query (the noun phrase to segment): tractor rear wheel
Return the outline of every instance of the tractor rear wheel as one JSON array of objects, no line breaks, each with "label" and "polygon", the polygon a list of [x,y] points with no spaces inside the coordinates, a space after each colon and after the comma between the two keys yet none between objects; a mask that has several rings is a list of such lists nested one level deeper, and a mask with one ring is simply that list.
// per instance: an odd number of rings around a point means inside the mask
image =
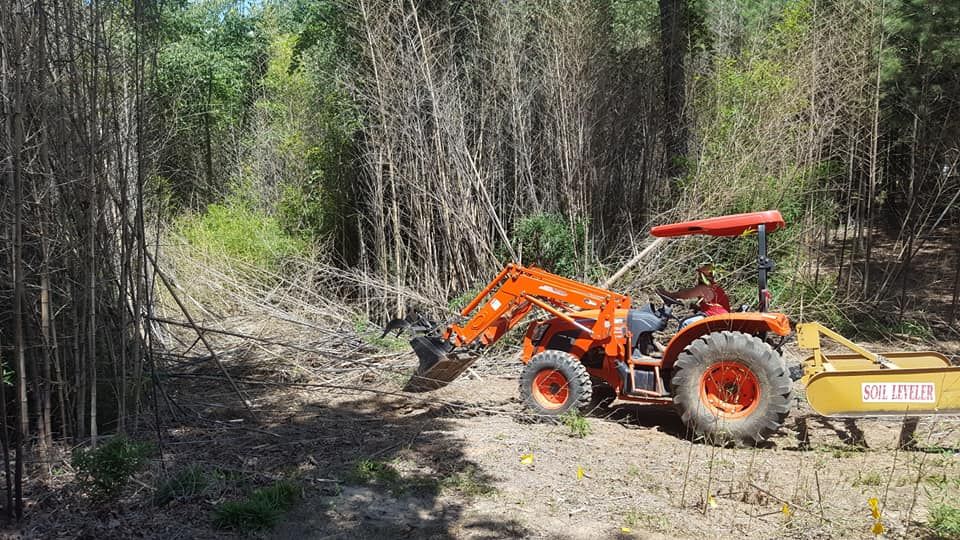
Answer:
[{"label": "tractor rear wheel", "polygon": [[766,343],[757,337],[739,332],[723,331],[709,333],[697,339],[682,352],[675,363],[671,383],[675,406],[687,427],[696,434],[715,444],[755,445],[765,440],[782,426],[790,408],[791,384],[788,371],[777,353]]},{"label": "tractor rear wheel", "polygon": [[592,388],[590,377],[585,367],[576,357],[569,353],[555,350],[546,350],[534,356],[524,368],[520,380],[520,394],[523,405],[536,414],[544,416],[558,416],[571,410],[576,411],[587,408],[591,402]]}]

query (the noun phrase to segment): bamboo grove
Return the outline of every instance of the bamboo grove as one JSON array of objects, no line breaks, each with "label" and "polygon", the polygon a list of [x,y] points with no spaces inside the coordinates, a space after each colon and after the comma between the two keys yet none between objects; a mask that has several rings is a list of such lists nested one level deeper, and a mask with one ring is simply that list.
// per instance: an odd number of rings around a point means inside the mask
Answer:
[{"label": "bamboo grove", "polygon": [[148,270],[144,207],[144,163],[152,152],[144,92],[150,62],[148,18],[149,6],[58,1],[5,1],[0,4],[0,82],[3,98],[3,187],[2,304],[0,323],[4,383],[0,388],[0,411],[5,427],[0,435],[4,456],[7,512],[22,513],[21,487],[25,470],[42,475],[49,471],[54,440],[89,441],[95,446],[99,433],[129,430],[137,423],[147,390],[149,333],[145,317],[151,306],[152,275]]}]

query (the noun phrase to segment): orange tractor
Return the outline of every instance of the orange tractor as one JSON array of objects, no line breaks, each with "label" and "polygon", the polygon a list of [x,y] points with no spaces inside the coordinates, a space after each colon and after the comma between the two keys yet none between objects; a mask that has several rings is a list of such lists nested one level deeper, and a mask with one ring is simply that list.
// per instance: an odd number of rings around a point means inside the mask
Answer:
[{"label": "orange tractor", "polygon": [[[710,441],[756,444],[780,429],[790,409],[792,382],[778,350],[792,329],[785,314],[768,312],[767,276],[775,267],[767,252],[767,236],[786,225],[778,210],[726,216],[654,227],[650,234],[661,238],[694,235],[733,237],[755,231],[758,241],[758,286],[757,309],[703,316],[686,320],[664,346],[654,336],[665,330],[671,320],[681,320],[672,313],[679,301],[659,292],[664,304],[633,306],[629,297],[530,267],[510,263],[461,311],[462,322],[436,326],[421,317],[392,320],[383,333],[407,328],[414,333],[411,343],[421,363],[404,389],[419,392],[437,389],[454,380],[476,360],[479,351],[495,343],[537,307],[550,315],[530,322],[523,340],[520,392],[524,405],[537,415],[556,416],[568,411],[589,409],[603,393],[625,402],[672,403],[691,432]],[[802,332],[815,353],[805,364],[805,377],[826,387],[841,384],[897,385],[889,378],[898,374],[890,358],[911,368],[918,378],[948,376],[957,387],[957,371],[938,353],[892,353],[874,356],[813,322]],[[888,404],[842,404],[831,409],[855,415],[861,410],[879,414],[902,414],[911,405],[893,400]],[[820,351],[820,332],[855,352],[832,360]],[[960,409],[955,390],[934,390],[939,401],[945,394],[951,409]],[[825,401],[832,402],[833,390],[823,392]]]}]

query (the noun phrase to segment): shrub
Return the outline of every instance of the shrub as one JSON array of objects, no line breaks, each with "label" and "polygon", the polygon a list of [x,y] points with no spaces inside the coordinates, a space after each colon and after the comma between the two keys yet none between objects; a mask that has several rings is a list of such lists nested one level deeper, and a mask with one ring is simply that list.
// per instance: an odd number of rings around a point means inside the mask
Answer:
[{"label": "shrub", "polygon": [[931,529],[941,538],[956,539],[960,539],[960,508],[941,503],[930,510],[929,524]]},{"label": "shrub", "polygon": [[193,496],[201,494],[209,485],[208,477],[202,467],[198,465],[189,465],[172,476],[164,480],[157,489],[154,495],[154,504],[161,506],[166,504],[176,498]]},{"label": "shrub", "polygon": [[327,230],[328,210],[325,206],[322,190],[293,184],[289,184],[284,187],[277,205],[278,220],[285,231],[303,236],[321,237]]},{"label": "shrub", "polygon": [[460,311],[481,292],[482,288],[480,287],[476,287],[474,288],[470,288],[458,295],[450,299],[447,306],[450,310],[458,312]]},{"label": "shrub", "polygon": [[223,204],[209,204],[203,214],[181,218],[178,228],[190,243],[206,251],[222,253],[232,258],[237,259],[260,268],[274,268],[285,259],[301,253],[305,250],[305,244],[299,239],[284,232],[277,219],[239,200],[230,200]]},{"label": "shrub", "polygon": [[560,420],[568,429],[571,437],[580,438],[584,438],[591,433],[591,427],[587,419],[582,414],[577,411],[571,411],[561,415]]},{"label": "shrub", "polygon": [[72,466],[77,470],[77,477],[81,484],[98,498],[110,498],[118,495],[128,479],[145,464],[149,455],[152,451],[152,447],[149,443],[133,441],[123,436],[116,436],[95,449],[78,449],[74,451],[71,462]]},{"label": "shrub", "polygon": [[581,274],[583,270],[582,258],[585,247],[585,238],[586,230],[584,221],[577,221],[572,225],[560,214],[538,214],[520,219],[514,226],[513,235],[514,248],[520,250],[524,263],[541,267],[549,271],[566,276],[575,276]]},{"label": "shrub", "polygon": [[289,481],[282,480],[276,482],[270,486],[254,491],[252,495],[243,500],[226,502],[220,505],[215,509],[213,522],[216,527],[224,529],[245,530],[259,530],[272,528],[278,521],[282,515],[292,507],[301,496],[302,490],[297,484]]}]

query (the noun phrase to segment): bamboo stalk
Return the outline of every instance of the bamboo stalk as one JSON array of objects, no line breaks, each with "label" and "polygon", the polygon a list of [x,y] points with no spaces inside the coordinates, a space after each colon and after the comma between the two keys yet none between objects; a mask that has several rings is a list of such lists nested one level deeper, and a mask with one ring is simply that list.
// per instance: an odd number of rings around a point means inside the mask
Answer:
[{"label": "bamboo stalk", "polygon": [[619,279],[628,271],[637,264],[658,247],[665,241],[665,238],[656,238],[639,253],[631,259],[600,285],[603,288],[608,288]]}]

